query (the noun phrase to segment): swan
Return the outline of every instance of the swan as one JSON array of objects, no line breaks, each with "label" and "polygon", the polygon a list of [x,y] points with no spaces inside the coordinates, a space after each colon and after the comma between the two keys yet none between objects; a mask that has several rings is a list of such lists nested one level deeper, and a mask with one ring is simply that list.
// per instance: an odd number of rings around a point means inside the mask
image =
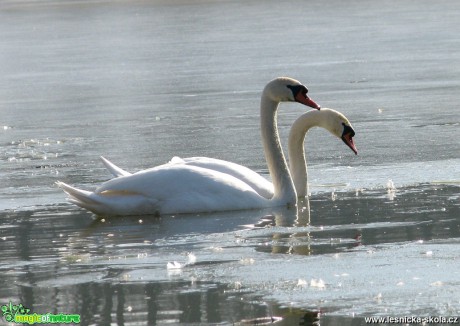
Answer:
[{"label": "swan", "polygon": [[[345,144],[357,155],[357,149],[353,140],[355,133],[348,119],[341,113],[333,109],[321,108],[321,110],[312,110],[305,113],[296,119],[291,127],[288,140],[288,147],[289,165],[291,174],[298,197],[304,197],[308,194],[307,169],[304,146],[305,137],[308,131],[314,127],[320,127],[326,129],[334,135],[342,139]],[[252,188],[260,195],[269,199],[273,197],[274,191],[273,184],[264,177],[256,172],[244,166],[228,161],[206,157],[191,157],[185,158],[173,157],[170,162],[172,164],[181,164],[195,166],[218,171],[234,176],[247,184]],[[106,168],[116,177],[131,175],[132,174],[120,168],[101,155],[101,159]]]},{"label": "swan", "polygon": [[269,82],[262,91],[260,110],[261,132],[265,156],[273,183],[273,196],[269,199],[263,197],[247,184],[234,176],[215,170],[203,168],[198,166],[169,163],[128,175],[112,179],[104,183],[93,192],[79,189],[58,181],[56,185],[68,194],[69,201],[98,215],[137,215],[152,214],[157,215],[183,213],[191,213],[249,209],[282,206],[295,206],[297,202],[297,196],[287,163],[281,148],[276,119],[279,102],[297,102],[320,110],[320,106],[307,96],[308,89],[297,80],[286,77],[279,77]]}]

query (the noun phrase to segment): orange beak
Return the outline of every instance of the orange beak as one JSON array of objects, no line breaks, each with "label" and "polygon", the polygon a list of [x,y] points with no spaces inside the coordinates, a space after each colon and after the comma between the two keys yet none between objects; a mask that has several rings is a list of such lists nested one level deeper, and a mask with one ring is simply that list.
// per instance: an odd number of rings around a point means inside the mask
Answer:
[{"label": "orange beak", "polygon": [[343,142],[357,155],[358,153],[357,149],[353,141],[353,137],[352,139],[354,133],[348,132],[349,133],[344,133],[341,138],[342,138]]},{"label": "orange beak", "polygon": [[321,107],[306,95],[299,92],[296,97],[296,101],[303,104],[316,109],[320,110]]}]

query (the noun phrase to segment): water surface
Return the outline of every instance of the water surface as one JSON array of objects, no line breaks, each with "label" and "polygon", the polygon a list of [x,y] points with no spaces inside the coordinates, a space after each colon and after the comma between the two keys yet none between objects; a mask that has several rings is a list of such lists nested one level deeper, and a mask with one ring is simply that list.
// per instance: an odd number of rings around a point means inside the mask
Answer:
[{"label": "water surface", "polygon": [[[0,6],[0,271],[0,304],[20,303],[37,313],[80,313],[83,325],[222,324],[268,322],[282,325],[313,324],[319,315],[321,325],[362,325],[366,316],[456,316],[460,314],[458,262],[460,223],[460,110],[460,40],[458,33],[460,6],[456,1],[378,2],[355,1],[349,2],[179,1],[4,1]],[[68,203],[53,182],[60,180],[88,190],[111,178],[98,159],[101,154],[131,172],[166,162],[174,156],[210,156],[244,164],[268,177],[259,136],[258,105],[261,90],[267,81],[282,74],[297,78],[308,86],[312,98],[323,106],[341,110],[356,128],[357,157],[347,147],[323,130],[312,130],[306,138],[311,197],[292,210],[278,209],[177,216],[100,219]],[[294,104],[284,104],[279,113],[280,130],[284,145],[291,123],[306,109]]]}]

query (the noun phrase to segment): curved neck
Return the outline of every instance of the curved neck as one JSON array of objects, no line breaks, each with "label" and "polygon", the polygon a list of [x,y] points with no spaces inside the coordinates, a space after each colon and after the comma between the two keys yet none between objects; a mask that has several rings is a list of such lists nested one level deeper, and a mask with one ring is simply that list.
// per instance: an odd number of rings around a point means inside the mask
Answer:
[{"label": "curved neck", "polygon": [[277,111],[279,102],[270,99],[265,92],[262,95],[260,111],[262,140],[263,143],[265,156],[274,187],[274,195],[271,200],[281,201],[281,203],[290,206],[296,205],[297,200],[297,196],[280,142],[277,125]]},{"label": "curved neck", "polygon": [[307,166],[304,147],[304,142],[306,134],[310,128],[317,126],[323,127],[322,111],[312,110],[300,116],[293,124],[289,133],[288,148],[290,170],[298,197],[305,197],[308,193],[307,176],[308,178]]}]

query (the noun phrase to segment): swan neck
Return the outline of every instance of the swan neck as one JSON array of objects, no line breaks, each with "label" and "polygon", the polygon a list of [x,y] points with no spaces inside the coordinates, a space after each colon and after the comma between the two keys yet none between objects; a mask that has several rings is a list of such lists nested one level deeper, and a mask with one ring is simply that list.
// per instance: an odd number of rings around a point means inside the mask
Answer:
[{"label": "swan neck", "polygon": [[300,116],[293,124],[289,134],[288,145],[289,165],[294,184],[298,197],[304,197],[308,195],[308,175],[305,151],[304,144],[306,135],[310,128],[317,126],[321,126],[322,124],[320,111],[314,110],[315,111],[310,111]]},{"label": "swan neck", "polygon": [[281,145],[277,125],[277,111],[279,103],[269,98],[265,91],[262,95],[260,111],[261,121],[261,130],[265,156],[274,187],[274,195],[272,200],[278,200],[290,206],[296,205],[297,196],[288,166]]}]

